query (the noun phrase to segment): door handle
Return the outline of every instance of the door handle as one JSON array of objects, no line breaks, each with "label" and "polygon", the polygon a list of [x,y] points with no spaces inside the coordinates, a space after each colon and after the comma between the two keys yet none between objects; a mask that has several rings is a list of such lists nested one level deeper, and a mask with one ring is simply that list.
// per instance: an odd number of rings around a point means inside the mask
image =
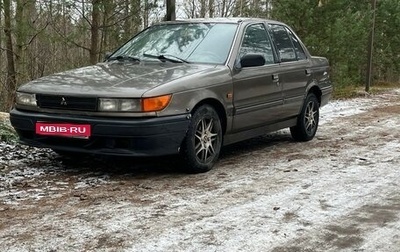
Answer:
[{"label": "door handle", "polygon": [[274,84],[275,82],[278,87],[280,84],[279,79],[279,75],[277,74],[272,74],[272,81]]},{"label": "door handle", "polygon": [[311,71],[310,69],[306,69],[305,72],[306,76],[310,76],[312,72]]}]

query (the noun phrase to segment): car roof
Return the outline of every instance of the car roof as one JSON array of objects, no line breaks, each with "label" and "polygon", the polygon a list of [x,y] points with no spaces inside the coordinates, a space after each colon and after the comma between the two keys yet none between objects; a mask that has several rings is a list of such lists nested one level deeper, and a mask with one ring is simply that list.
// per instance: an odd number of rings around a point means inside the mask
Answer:
[{"label": "car roof", "polygon": [[222,17],[224,18],[218,17],[220,18],[203,18],[183,19],[178,19],[174,21],[164,21],[158,24],[180,23],[243,23],[260,22],[264,22],[282,24],[281,22],[274,20],[258,18],[240,17]]}]

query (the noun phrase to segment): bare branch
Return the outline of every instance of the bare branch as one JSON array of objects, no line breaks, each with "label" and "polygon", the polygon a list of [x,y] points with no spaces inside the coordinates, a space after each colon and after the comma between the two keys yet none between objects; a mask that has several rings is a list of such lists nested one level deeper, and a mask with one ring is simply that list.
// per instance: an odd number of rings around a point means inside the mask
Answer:
[{"label": "bare branch", "polygon": [[53,24],[52,26],[54,30],[57,34],[58,35],[64,39],[69,43],[73,44],[78,47],[88,51],[90,51],[90,48],[84,46],[77,43],[66,36],[63,35],[62,32],[60,32]]}]

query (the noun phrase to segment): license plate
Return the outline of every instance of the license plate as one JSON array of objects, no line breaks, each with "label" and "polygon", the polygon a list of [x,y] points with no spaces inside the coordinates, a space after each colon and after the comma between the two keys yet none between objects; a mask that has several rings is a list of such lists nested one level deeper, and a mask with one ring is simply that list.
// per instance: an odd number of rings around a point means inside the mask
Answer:
[{"label": "license plate", "polygon": [[40,135],[57,136],[67,137],[82,138],[89,138],[91,135],[91,126],[87,124],[75,124],[59,123],[37,122],[36,125],[36,131],[35,129],[36,134]]}]

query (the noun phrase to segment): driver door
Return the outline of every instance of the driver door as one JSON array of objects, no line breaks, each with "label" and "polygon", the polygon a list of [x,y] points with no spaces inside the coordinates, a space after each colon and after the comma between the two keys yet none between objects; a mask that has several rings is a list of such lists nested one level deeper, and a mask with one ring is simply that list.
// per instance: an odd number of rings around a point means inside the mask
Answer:
[{"label": "driver door", "polygon": [[234,93],[233,98],[235,110],[235,114],[233,120],[233,131],[239,131],[258,127],[276,121],[280,121],[282,112],[281,107],[283,106],[282,89],[279,78],[279,64],[276,63],[276,57],[273,50],[270,36],[262,23],[252,24],[246,27],[239,51],[239,59],[247,54],[258,54],[263,56],[265,60],[265,64],[261,66],[245,67],[241,67],[233,76],[233,85]]}]

